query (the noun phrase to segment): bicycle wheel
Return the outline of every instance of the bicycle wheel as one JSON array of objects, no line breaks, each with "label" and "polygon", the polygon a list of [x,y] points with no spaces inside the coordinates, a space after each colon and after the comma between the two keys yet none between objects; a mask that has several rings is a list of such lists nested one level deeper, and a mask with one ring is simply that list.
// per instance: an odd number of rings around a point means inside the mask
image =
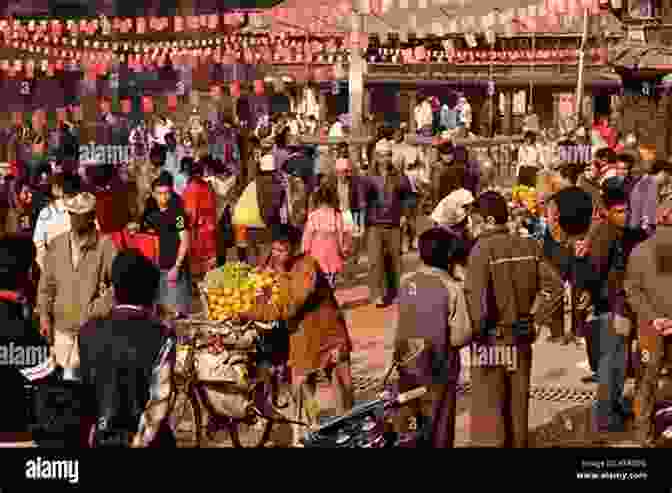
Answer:
[{"label": "bicycle wheel", "polygon": [[174,394],[171,406],[172,411],[171,416],[171,422],[176,438],[179,448],[200,448],[202,435],[202,423],[201,408],[196,395],[190,392],[178,392]]},{"label": "bicycle wheel", "polygon": [[232,421],[229,425],[229,432],[232,443],[235,448],[262,448],[268,443],[273,426],[273,420],[262,416],[251,418],[249,421],[242,420],[238,421]]}]

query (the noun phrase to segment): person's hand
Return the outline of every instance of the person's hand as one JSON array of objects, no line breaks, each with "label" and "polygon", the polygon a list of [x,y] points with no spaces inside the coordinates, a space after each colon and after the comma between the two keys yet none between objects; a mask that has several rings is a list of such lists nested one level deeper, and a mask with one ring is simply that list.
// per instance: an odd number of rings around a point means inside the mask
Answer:
[{"label": "person's hand", "polygon": [[590,242],[587,240],[578,240],[575,244],[575,256],[578,257],[584,257],[590,254]]},{"label": "person's hand", "polygon": [[51,333],[51,324],[49,320],[43,319],[41,320],[40,321],[40,335],[46,338],[49,338]]}]

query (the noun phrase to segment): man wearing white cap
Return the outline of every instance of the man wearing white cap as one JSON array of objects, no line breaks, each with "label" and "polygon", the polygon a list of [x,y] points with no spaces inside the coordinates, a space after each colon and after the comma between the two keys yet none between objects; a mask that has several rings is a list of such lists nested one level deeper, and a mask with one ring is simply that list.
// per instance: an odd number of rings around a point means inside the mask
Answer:
[{"label": "man wearing white cap", "polygon": [[116,250],[111,239],[100,234],[96,229],[95,220],[96,199],[94,195],[86,192],[64,199],[63,206],[70,218],[71,230],[54,238],[50,244],[45,257],[43,270],[38,287],[38,304],[42,336],[49,337],[55,362],[65,368],[72,368],[78,366],[78,357],[77,336],[83,323],[92,318],[106,316],[112,308],[113,302],[111,287],[111,269]]}]

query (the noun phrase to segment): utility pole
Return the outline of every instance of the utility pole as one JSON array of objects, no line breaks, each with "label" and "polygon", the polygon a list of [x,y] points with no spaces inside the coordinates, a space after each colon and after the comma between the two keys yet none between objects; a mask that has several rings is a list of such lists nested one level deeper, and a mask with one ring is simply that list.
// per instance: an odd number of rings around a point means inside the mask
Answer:
[{"label": "utility pole", "polygon": [[576,92],[576,106],[577,122],[579,126],[583,126],[583,105],[584,83],[585,61],[585,51],[588,37],[589,15],[588,9],[584,9],[583,24],[583,28],[579,53],[578,78]]}]

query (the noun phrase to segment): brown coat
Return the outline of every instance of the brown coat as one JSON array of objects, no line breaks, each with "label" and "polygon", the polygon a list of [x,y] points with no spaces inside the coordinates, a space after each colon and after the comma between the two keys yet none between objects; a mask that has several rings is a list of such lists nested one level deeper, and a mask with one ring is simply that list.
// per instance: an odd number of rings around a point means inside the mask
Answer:
[{"label": "brown coat", "polygon": [[38,304],[40,316],[52,320],[54,331],[67,332],[78,332],[82,324],[91,318],[106,316],[111,310],[113,301],[111,289],[102,290],[102,284],[109,288],[111,284],[111,268],[116,252],[113,242],[109,237],[101,236],[96,232],[83,248],[82,255],[76,270],[73,266],[69,232],[62,234],[53,239],[45,257],[45,262],[38,289]]},{"label": "brown coat", "polygon": [[498,226],[492,230],[483,232],[469,255],[465,288],[472,322],[480,327],[485,318],[484,305],[496,309],[491,303],[486,305],[484,297],[488,291],[487,287],[491,276],[493,281],[494,301],[498,315],[493,321],[496,325],[496,335],[491,342],[497,344],[516,344],[520,342],[532,342],[536,335],[533,331],[527,338],[519,334],[517,338],[511,325],[517,322],[527,320],[539,325],[547,324],[556,310],[561,306],[564,292],[560,274],[543,257],[541,246],[536,241],[510,234],[506,226]]},{"label": "brown coat", "polygon": [[287,276],[282,277],[282,289],[289,293],[290,304],[283,306],[277,306],[270,303],[256,305],[250,314],[251,318],[263,321],[288,320],[291,329],[299,327],[291,336],[290,343],[289,366],[299,374],[319,369],[324,352],[344,344],[346,352],[353,350],[345,320],[336,300],[332,288],[318,277],[319,264],[313,257],[301,256],[296,258]]},{"label": "brown coat", "polygon": [[672,318],[672,298],[669,294],[672,278],[672,226],[659,225],[654,236],[639,244],[630,255],[624,283],[628,301],[642,323],[649,322],[658,318]]}]

